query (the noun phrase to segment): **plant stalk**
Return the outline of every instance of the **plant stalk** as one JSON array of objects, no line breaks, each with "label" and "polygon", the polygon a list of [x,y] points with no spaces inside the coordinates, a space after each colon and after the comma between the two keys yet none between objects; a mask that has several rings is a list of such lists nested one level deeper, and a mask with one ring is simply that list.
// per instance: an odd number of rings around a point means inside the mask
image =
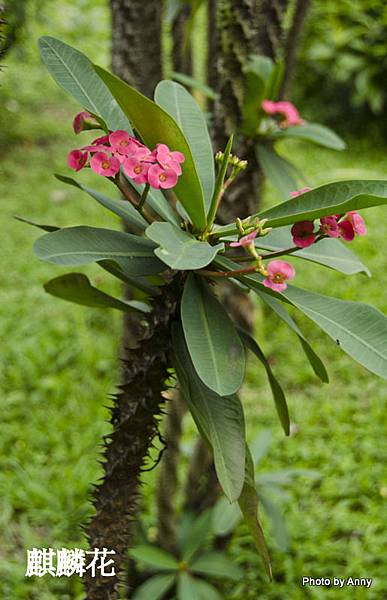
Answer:
[{"label": "plant stalk", "polygon": [[153,439],[157,436],[162,407],[165,401],[163,394],[169,388],[166,382],[168,377],[170,345],[170,326],[181,296],[181,281],[176,277],[171,283],[163,288],[163,293],[152,301],[154,309],[144,326],[142,335],[135,349],[128,349],[123,363],[123,382],[119,387],[119,391],[113,398],[111,413],[112,432],[104,438],[103,469],[103,477],[95,487],[93,494],[95,513],[85,528],[90,548],[105,548],[116,551],[114,558],[116,574],[114,577],[102,577],[98,570],[95,578],[90,577],[89,571],[84,581],[86,589],[86,600],[116,600],[119,596],[118,587],[122,572],[126,564],[127,550],[130,543],[133,524],[136,514],[140,477],[151,448]]}]

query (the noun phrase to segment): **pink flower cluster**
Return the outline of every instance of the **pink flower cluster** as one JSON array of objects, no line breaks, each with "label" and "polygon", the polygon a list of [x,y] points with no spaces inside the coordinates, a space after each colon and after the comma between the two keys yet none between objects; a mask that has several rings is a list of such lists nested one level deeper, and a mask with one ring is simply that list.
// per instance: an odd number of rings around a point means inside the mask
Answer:
[{"label": "pink flower cluster", "polygon": [[284,118],[279,125],[283,128],[291,127],[297,125],[302,125],[305,121],[301,118],[297,109],[291,102],[283,101],[276,102],[268,100],[262,100],[262,107],[266,114],[271,115],[281,114]]},{"label": "pink flower cluster", "polygon": [[157,144],[156,148],[152,151],[126,131],[117,130],[95,140],[90,145],[71,151],[68,156],[68,166],[77,172],[89,164],[93,171],[106,177],[113,177],[119,173],[121,165],[126,175],[139,184],[148,183],[151,187],[168,189],[175,186],[182,171],[181,164],[186,159],[181,152],[172,151],[164,144]]},{"label": "pink flower cluster", "polygon": [[366,234],[366,226],[362,217],[356,211],[351,211],[343,215],[333,215],[320,218],[320,228],[315,232],[315,226],[313,221],[302,221],[294,224],[291,230],[294,244],[301,248],[305,248],[313,244],[316,240],[318,235],[328,236],[334,238],[340,238],[349,242],[353,240],[356,235],[363,236]]},{"label": "pink flower cluster", "polygon": [[287,287],[286,280],[292,280],[295,276],[295,270],[293,266],[287,262],[282,260],[274,260],[267,264],[267,274],[266,278],[262,282],[264,286],[272,289],[275,291],[280,292],[284,291]]}]

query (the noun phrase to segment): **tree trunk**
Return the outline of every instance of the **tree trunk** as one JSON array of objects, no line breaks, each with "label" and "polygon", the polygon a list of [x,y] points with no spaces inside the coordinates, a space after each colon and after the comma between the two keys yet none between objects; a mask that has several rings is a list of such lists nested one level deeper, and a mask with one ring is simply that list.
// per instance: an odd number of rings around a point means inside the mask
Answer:
[{"label": "tree trunk", "polygon": [[170,346],[170,326],[180,299],[182,289],[180,279],[176,279],[163,289],[163,293],[153,301],[154,309],[148,319],[143,335],[135,349],[127,350],[124,360],[123,382],[119,387],[119,392],[113,399],[114,403],[111,412],[112,433],[105,438],[104,460],[103,465],[104,473],[101,483],[96,486],[92,497],[96,512],[85,528],[91,549],[96,548],[113,550],[117,553],[114,557],[116,573],[115,577],[103,577],[98,572],[95,578],[88,576],[85,580],[88,600],[114,600],[119,597],[117,587],[120,581],[120,575],[126,563],[126,554],[136,514],[139,480],[154,437],[157,435],[162,406],[165,400],[163,396],[167,389],[166,382],[171,365],[169,360]]},{"label": "tree trunk", "polygon": [[180,443],[182,432],[183,419],[186,409],[186,404],[180,396],[179,388],[175,388],[169,401],[166,411],[164,434],[166,448],[163,454],[159,470],[156,496],[157,512],[158,544],[163,548],[172,554],[177,554],[176,516],[177,517],[175,502],[178,485],[178,466],[180,455]]},{"label": "tree trunk", "polygon": [[297,51],[302,33],[304,23],[311,5],[311,0],[296,0],[292,22],[286,37],[284,54],[285,66],[284,75],[280,90],[279,97],[282,99],[286,97],[288,92],[296,64],[296,59]]},{"label": "tree trunk", "polygon": [[207,84],[216,91],[218,88],[218,53],[219,47],[217,21],[217,0],[208,0],[207,7],[207,21],[208,25],[207,34]]},{"label": "tree trunk", "polygon": [[[219,98],[215,105],[214,131],[217,150],[225,147],[228,137],[240,128],[245,85],[243,69],[250,54],[260,53],[275,59],[280,51],[282,36],[281,19],[288,0],[218,0],[216,17],[218,33],[218,67],[217,90]],[[263,180],[263,176],[256,157],[252,141],[244,136],[239,134],[234,145],[234,153],[248,161],[248,167],[238,178],[231,188],[222,204],[221,222],[229,222],[238,216],[243,217],[255,212],[261,199]]]},{"label": "tree trunk", "polygon": [[112,61],[113,71],[120,77],[138,89],[147,96],[153,97],[154,88],[162,77],[161,13],[163,4],[158,0],[111,0],[112,26]]},{"label": "tree trunk", "polygon": [[187,36],[187,24],[191,15],[191,6],[188,4],[182,6],[174,20],[172,26],[172,59],[174,71],[192,76],[192,47],[190,41]]}]

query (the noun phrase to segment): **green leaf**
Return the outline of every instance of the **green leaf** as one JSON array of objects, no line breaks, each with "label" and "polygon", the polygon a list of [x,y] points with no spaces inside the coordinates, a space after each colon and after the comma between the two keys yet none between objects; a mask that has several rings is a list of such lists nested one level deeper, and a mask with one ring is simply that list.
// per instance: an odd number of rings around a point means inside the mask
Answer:
[{"label": "green leaf", "polygon": [[192,154],[186,138],[172,117],[160,107],[149,99],[121,80],[100,67],[95,66],[95,70],[111,91],[119,104],[145,143],[152,148],[158,143],[166,143],[172,150],[181,152],[186,156],[182,168],[183,172],[176,186],[174,191],[190,217],[195,227],[202,231],[206,225],[206,217],[202,187],[196,170]]},{"label": "green leaf", "polygon": [[197,375],[189,355],[181,326],[175,323],[172,332],[174,355],[174,365],[183,394],[195,422],[201,434],[209,443],[213,451],[215,468],[220,485],[230,502],[237,500],[241,492],[244,481],[245,451],[245,427],[243,409],[239,399],[236,395],[221,397],[203,384]]},{"label": "green leaf", "polygon": [[275,138],[278,139],[294,138],[303,140],[309,142],[311,142],[324,147],[336,150],[342,150],[346,148],[346,144],[337,134],[327,127],[316,123],[305,123],[307,124],[290,127],[275,134]]},{"label": "green leaf", "polygon": [[270,580],[272,580],[272,571],[270,559],[265,540],[264,535],[258,516],[258,496],[255,488],[254,473],[254,465],[249,450],[246,455],[246,468],[245,481],[241,496],[239,500],[239,504],[245,519],[260,555],[267,574]]},{"label": "green leaf", "polygon": [[64,265],[78,265],[110,259],[116,262],[124,273],[133,276],[140,276],[154,274],[165,270],[164,264],[155,257],[153,252],[155,245],[149,240],[142,237],[114,230],[82,226],[66,228],[45,235],[37,240],[34,245],[35,254],[41,259],[52,263]]},{"label": "green leaf", "polygon": [[322,475],[319,471],[309,469],[295,468],[278,470],[271,472],[261,472],[259,476],[256,479],[258,487],[272,486],[281,487],[291,485],[296,477],[301,477],[313,480],[321,479]]},{"label": "green leaf", "polygon": [[274,63],[271,58],[262,55],[254,54],[249,56],[248,62],[246,66],[246,70],[250,71],[256,74],[261,77],[264,81],[268,81],[273,71],[274,67]]},{"label": "green leaf", "polygon": [[306,356],[308,359],[316,375],[320,378],[322,382],[327,383],[329,382],[329,377],[326,369],[323,363],[313,349],[296,323],[288,313],[282,303],[268,294],[264,293],[257,289],[254,289],[263,302],[264,302],[295,332],[299,339]]},{"label": "green leaf", "polygon": [[122,301],[111,296],[103,292],[92,286],[88,278],[84,274],[78,273],[70,273],[54,278],[45,284],[44,288],[47,293],[65,300],[82,305],[98,308],[113,308],[127,312],[131,311],[150,312],[151,308],[146,303],[135,301]]},{"label": "green leaf", "polygon": [[288,300],[317,324],[324,331],[349,355],[373,373],[387,380],[387,319],[384,314],[367,304],[340,300],[311,292],[291,286],[282,293]]},{"label": "green leaf", "polygon": [[61,41],[49,36],[44,36],[39,39],[39,45],[41,57],[47,68],[55,81],[79,102],[84,108],[102,118],[110,130],[122,129],[131,132],[131,127],[127,118],[120,108],[110,92],[95,72],[92,63],[84,54]]},{"label": "green leaf", "polygon": [[268,218],[267,227],[279,227],[305,220],[313,220],[334,214],[343,214],[350,211],[387,204],[387,180],[357,180],[336,182],[318,187],[295,198],[290,199],[258,214],[259,218]]},{"label": "green leaf", "polygon": [[214,155],[212,146],[205,118],[203,113],[195,100],[184,87],[176,82],[165,80],[158,84],[155,91],[155,102],[165,110],[176,122],[185,136],[191,150],[193,158],[201,184],[207,213],[210,205],[211,199],[214,189],[215,178]]},{"label": "green leaf", "polygon": [[35,222],[20,216],[15,215],[14,218],[19,221],[23,223],[28,224],[43,230],[47,232],[51,232],[56,231],[60,229],[59,227],[45,224],[39,224]]},{"label": "green leaf", "polygon": [[160,282],[150,281],[144,277],[132,277],[125,274],[120,268],[117,263],[112,260],[103,260],[98,262],[98,265],[111,274],[120,280],[126,283],[130,286],[142,291],[147,294],[154,296],[160,294],[160,290],[156,286],[165,284],[164,280],[160,278],[162,280]]},{"label": "green leaf", "polygon": [[243,342],[248,349],[253,352],[263,365],[266,371],[268,378],[277,412],[284,431],[287,436],[290,434],[290,422],[287,404],[284,392],[280,384],[274,375],[269,363],[258,344],[249,334],[238,327],[238,332]]},{"label": "green leaf", "polygon": [[154,222],[146,229],[146,236],[160,246],[154,251],[157,257],[174,270],[190,270],[199,269],[209,264],[214,258],[218,252],[224,250],[224,245],[223,243],[212,246],[206,242],[197,240],[194,236],[169,223],[163,222]]},{"label": "green leaf", "polygon": [[266,145],[260,144],[256,144],[256,153],[258,161],[265,175],[280,192],[282,197],[287,200],[290,196],[290,193],[299,187],[297,180],[303,180],[303,177],[291,163],[281,156],[272,148]]},{"label": "green leaf", "polygon": [[254,464],[256,467],[267,454],[272,444],[272,433],[270,429],[261,429],[257,434],[250,445],[249,445]]},{"label": "green leaf", "polygon": [[148,580],[137,588],[133,596],[132,600],[162,600],[163,596],[172,586],[175,581],[175,575],[156,575]]},{"label": "green leaf", "polygon": [[261,103],[265,96],[265,82],[260,75],[246,69],[245,82],[245,91],[242,110],[242,126],[241,128],[245,135],[249,137],[255,137],[262,115]]},{"label": "green leaf", "polygon": [[221,496],[215,505],[212,514],[212,530],[215,536],[221,536],[221,537],[229,535],[235,528],[238,523],[241,519],[242,515],[237,502],[231,503],[229,501],[225,496]]},{"label": "green leaf", "polygon": [[208,552],[199,557],[190,565],[190,569],[195,573],[213,576],[214,577],[230,579],[236,581],[242,579],[243,575],[242,569],[223,554],[219,552]]},{"label": "green leaf", "polygon": [[182,558],[184,562],[189,562],[197,551],[205,542],[211,532],[212,513],[211,510],[206,510],[195,520],[184,538],[182,546]]},{"label": "green leaf", "polygon": [[172,25],[173,22],[178,15],[181,9],[182,9],[181,0],[166,0],[166,5],[164,11],[164,18],[166,22],[168,25]]},{"label": "green leaf", "polygon": [[[330,238],[326,238],[321,240],[317,243],[305,249],[302,249],[292,254],[293,257],[300,258],[326,266],[348,275],[363,272],[370,276],[370,271],[351,250],[337,239]],[[289,248],[294,246],[289,226],[274,229],[266,236],[256,238],[255,245],[257,248],[264,249],[271,251],[278,251]]]},{"label": "green leaf", "polygon": [[270,100],[276,100],[278,95],[283,78],[284,74],[284,63],[282,60],[278,60],[274,66],[271,72],[267,82],[266,94],[266,98]]},{"label": "green leaf", "polygon": [[195,89],[202,94],[212,100],[216,100],[219,96],[219,94],[209,86],[202,82],[194,78],[183,73],[177,72],[172,72],[171,75],[172,79],[180,83],[186,87],[194,88]]},{"label": "green leaf", "polygon": [[181,306],[181,314],[184,333],[188,349],[195,369],[204,384],[221,396],[231,395],[239,389],[243,380],[245,369],[245,355],[242,343],[230,318],[224,308],[201,279],[191,273],[185,283]]},{"label": "green leaf", "polygon": [[154,546],[146,545],[140,545],[128,550],[131,557],[143,563],[159,570],[174,571],[178,570],[179,564],[177,560],[172,555],[161,549]]},{"label": "green leaf", "polygon": [[195,585],[198,592],[200,600],[222,600],[222,597],[214,587],[205,581],[201,579],[195,579]]},{"label": "green leaf", "polygon": [[179,573],[178,577],[177,590],[177,600],[197,600],[200,598],[197,586],[196,585],[196,580],[188,573],[183,571]]},{"label": "green leaf", "polygon": [[[387,319],[384,314],[367,304],[340,300],[301,289],[289,285],[284,292],[278,294],[278,298],[290,303],[310,318],[324,331],[349,355],[369,370],[387,380]],[[270,304],[273,299],[268,300],[267,290],[261,285],[260,276],[254,275],[252,276],[243,276],[242,281],[259,293],[262,298],[262,293]]]},{"label": "green leaf", "polygon": [[72,178],[56,174],[55,176],[59,181],[78,188],[90,195],[93,198],[100,204],[117,215],[122,218],[130,224],[135,226],[143,231],[148,226],[148,222],[144,218],[134,207],[128,200],[113,200],[93,189],[78,182]]},{"label": "green leaf", "polygon": [[272,523],[271,533],[280,551],[285,552],[289,551],[289,535],[284,516],[276,504],[269,498],[261,493],[259,493],[259,498],[262,506],[269,517]]}]

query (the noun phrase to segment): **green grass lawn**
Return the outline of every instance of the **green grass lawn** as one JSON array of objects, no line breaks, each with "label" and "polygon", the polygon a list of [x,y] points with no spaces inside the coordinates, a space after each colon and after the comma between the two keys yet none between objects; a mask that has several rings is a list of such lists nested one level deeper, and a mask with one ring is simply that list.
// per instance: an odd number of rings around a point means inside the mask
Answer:
[{"label": "green grass lawn", "polygon": [[[30,248],[40,232],[12,219],[20,214],[38,222],[63,225],[82,223],[117,228],[120,222],[86,196],[54,180],[53,172],[67,173],[66,152],[77,144],[69,125],[76,106],[59,93],[36,63],[13,70],[18,57],[11,57],[4,81],[0,131],[1,255],[3,263],[0,278],[1,394],[0,461],[0,597],[15,600],[74,600],[82,598],[82,588],[78,579],[24,579],[26,550],[33,547],[83,547],[81,525],[90,513],[88,498],[91,484],[101,474],[97,463],[101,436],[108,431],[106,404],[117,380],[117,357],[120,340],[120,316],[117,312],[86,309],[46,296],[41,284],[66,270],[37,261]],[[251,360],[243,395],[251,438],[262,428],[270,428],[274,437],[272,448],[262,464],[262,470],[280,470],[290,466],[318,470],[322,477],[315,481],[299,478],[279,501],[291,535],[290,551],[281,553],[273,544],[268,521],[264,518],[274,565],[275,584],[269,585],[263,578],[261,565],[244,526],[240,526],[229,550],[236,561],[245,567],[245,580],[224,592],[227,599],[234,600],[323,598],[380,599],[386,594],[385,534],[387,485],[383,463],[387,457],[384,404],[387,394],[386,384],[354,363],[338,347],[302,317],[297,320],[329,368],[331,385],[319,384],[307,363],[293,334],[258,307],[256,332],[288,394],[294,433],[288,439],[283,436],[260,365]],[[298,286],[343,298],[367,301],[387,313],[387,262],[384,247],[387,231],[386,212],[376,208],[365,213],[370,235],[352,244],[373,272],[371,280],[363,275],[349,277],[294,259]],[[348,151],[340,154],[295,144],[284,146],[284,152],[292,155],[316,185],[333,179],[386,177],[386,151],[366,141],[351,141]],[[301,577],[373,577],[372,589],[301,588]],[[118,293],[118,285],[95,267],[83,269],[103,289]],[[21,79],[27,83],[13,98],[12,91]],[[267,189],[266,204],[275,202],[274,191]],[[83,174],[79,177],[90,181],[97,176]],[[107,186],[99,177],[98,185]]]}]

